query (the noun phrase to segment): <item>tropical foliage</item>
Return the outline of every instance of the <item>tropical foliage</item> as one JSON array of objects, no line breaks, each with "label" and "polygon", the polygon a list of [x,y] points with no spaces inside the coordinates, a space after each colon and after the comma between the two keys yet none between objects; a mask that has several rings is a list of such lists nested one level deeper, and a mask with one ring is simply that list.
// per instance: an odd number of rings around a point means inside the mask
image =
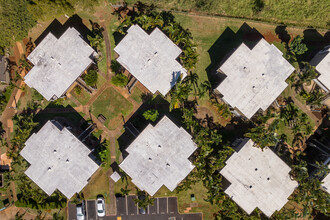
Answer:
[{"label": "tropical foliage", "polygon": [[123,87],[127,85],[128,81],[128,77],[121,73],[119,74],[115,74],[117,75],[113,76],[111,80],[112,84],[117,85],[115,86]]},{"label": "tropical foliage", "polygon": [[86,85],[95,87],[98,80],[98,74],[96,70],[89,70],[87,74],[85,75],[84,80],[86,84]]},{"label": "tropical foliage", "polygon": [[148,110],[143,113],[143,117],[147,120],[149,120],[153,122],[156,121],[159,115],[158,110],[154,109],[149,109],[151,110]]}]

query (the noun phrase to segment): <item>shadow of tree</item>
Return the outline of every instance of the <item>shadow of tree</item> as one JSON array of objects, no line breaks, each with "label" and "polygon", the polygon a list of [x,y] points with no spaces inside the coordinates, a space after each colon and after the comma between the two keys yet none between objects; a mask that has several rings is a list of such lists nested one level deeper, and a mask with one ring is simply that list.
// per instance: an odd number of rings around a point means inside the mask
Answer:
[{"label": "shadow of tree", "polygon": [[238,47],[243,43],[247,45],[251,50],[261,38],[263,38],[262,34],[258,32],[255,28],[251,28],[247,23],[243,23],[239,30],[235,33],[231,28],[227,27],[223,33],[219,37],[210,48],[208,51],[210,57],[211,63],[206,69],[209,81],[211,82],[212,88],[216,88],[221,81],[225,78],[225,75],[217,73],[216,69],[217,70],[221,65],[235,50]]},{"label": "shadow of tree", "polygon": [[281,40],[281,42],[286,44],[286,46],[287,48],[290,41],[291,37],[287,30],[287,26],[284,24],[280,24],[282,25],[278,25],[275,29],[275,32],[280,40]]}]

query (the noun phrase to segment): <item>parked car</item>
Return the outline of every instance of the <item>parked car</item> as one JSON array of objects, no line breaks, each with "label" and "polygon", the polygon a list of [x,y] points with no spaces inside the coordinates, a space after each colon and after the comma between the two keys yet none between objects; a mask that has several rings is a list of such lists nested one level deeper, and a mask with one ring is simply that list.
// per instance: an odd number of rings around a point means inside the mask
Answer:
[{"label": "parked car", "polygon": [[139,208],[139,214],[146,214],[146,210],[143,208]]},{"label": "parked car", "polygon": [[97,198],[97,205],[96,203],[97,207],[97,215],[100,217],[104,217],[105,215],[105,205],[104,198],[100,196],[98,197]]},{"label": "parked car", "polygon": [[78,204],[76,205],[77,219],[78,220],[84,220],[85,218],[85,211],[84,202],[80,204]]}]

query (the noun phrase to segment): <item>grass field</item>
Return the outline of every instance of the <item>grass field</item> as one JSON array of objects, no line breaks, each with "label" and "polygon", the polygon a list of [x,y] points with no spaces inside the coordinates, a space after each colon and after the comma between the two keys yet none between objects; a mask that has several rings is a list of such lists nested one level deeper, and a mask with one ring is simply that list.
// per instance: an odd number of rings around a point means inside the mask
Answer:
[{"label": "grass field", "polygon": [[138,103],[141,103],[142,101],[142,96],[143,92],[137,87],[135,86],[132,93],[131,98]]},{"label": "grass field", "polygon": [[[155,4],[158,8],[185,11],[195,11],[213,14],[236,17],[242,17],[246,18],[266,21],[270,22],[291,24],[305,27],[310,26],[325,28],[329,28],[330,24],[330,4],[328,0],[311,0],[307,1],[285,0],[262,0],[264,7],[259,13],[253,13],[252,7],[253,7],[251,0],[238,0],[234,1],[228,0],[192,0],[188,1],[178,0],[140,0],[143,2],[151,4],[151,3]],[[136,0],[128,0],[127,3],[134,4]],[[116,0],[111,0],[112,2],[116,2]]]},{"label": "grass field", "polygon": [[71,92],[71,95],[77,99],[82,105],[84,105],[88,102],[91,97],[91,95],[83,88],[82,87],[81,92],[79,95],[74,91],[74,88]]},{"label": "grass field", "polygon": [[82,191],[84,195],[85,199],[96,199],[97,195],[102,194],[104,197],[106,201],[106,203],[109,203],[110,202],[110,198],[108,197],[109,193],[109,178],[107,174],[106,173],[106,169],[101,168],[94,174],[90,181]]},{"label": "grass field", "polygon": [[109,122],[113,119],[117,117],[122,115],[125,116],[129,114],[133,109],[133,105],[127,100],[119,93],[113,88],[108,88],[101,94],[98,97],[94,102],[92,106],[92,112],[97,118],[99,114],[105,115],[106,119],[105,125],[107,125],[107,127],[111,129],[112,128],[111,123],[109,125]]}]

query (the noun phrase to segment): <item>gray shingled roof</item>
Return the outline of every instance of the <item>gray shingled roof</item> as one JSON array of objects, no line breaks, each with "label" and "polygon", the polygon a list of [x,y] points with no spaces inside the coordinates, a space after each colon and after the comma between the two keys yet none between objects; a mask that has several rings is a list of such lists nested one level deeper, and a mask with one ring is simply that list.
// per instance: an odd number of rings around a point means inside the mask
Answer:
[{"label": "gray shingled roof", "polygon": [[149,36],[139,25],[132,25],[128,30],[126,35],[114,49],[114,50],[119,56],[116,60],[149,90],[154,93],[158,90],[161,94],[165,96],[175,84],[181,73],[183,78],[187,75],[187,71],[175,59],[182,53],[181,49],[172,42],[162,31],[157,28],[155,28]]},{"label": "gray shingled roof", "polygon": [[164,116],[155,127],[149,124],[146,129],[142,132],[126,150],[129,154],[119,166],[132,178],[132,182],[141,190],[144,190],[152,196],[156,193],[161,186],[165,185],[169,190],[173,191],[177,186],[192,170],[195,166],[187,159],[197,148],[190,135],[181,127],[177,127],[171,120]]},{"label": "gray shingled roof", "polygon": [[30,87],[35,89],[48,100],[56,99],[62,96],[66,91],[83,72],[93,61],[93,54],[95,51],[83,40],[81,35],[76,29],[69,27],[62,36],[58,39],[50,32],[35,49],[31,53],[27,58],[32,62],[34,66],[24,78],[25,83]]},{"label": "gray shingled roof", "polygon": [[287,86],[286,80],[294,70],[294,67],[290,65],[290,63],[282,57],[282,52],[276,48],[276,46],[268,44],[269,43],[262,38],[251,51],[243,42],[235,51],[222,65],[219,69],[221,71],[227,76],[223,82],[216,88],[223,96],[223,100],[234,108],[236,108],[248,118],[250,119],[259,109],[266,110],[283,91]]},{"label": "gray shingled roof", "polygon": [[249,214],[257,207],[266,215],[270,217],[276,210],[280,210],[287,202],[289,197],[298,185],[296,181],[291,180],[289,175],[290,167],[283,162],[273,151],[268,148],[263,149],[263,151],[259,148],[253,146],[253,141],[249,139],[245,139],[238,148],[240,148],[239,152],[235,152],[226,162],[226,165],[220,172],[231,184],[225,191],[237,204]]},{"label": "gray shingled roof", "polygon": [[20,153],[31,165],[24,173],[32,180],[45,192],[50,195],[57,189],[63,193],[69,200],[76,192],[78,193],[83,189],[88,182],[87,181],[98,168],[98,165],[89,157],[90,151],[85,145],[66,128],[61,126],[57,121],[49,121],[36,133],[32,134],[30,138],[25,142],[25,146]]}]

